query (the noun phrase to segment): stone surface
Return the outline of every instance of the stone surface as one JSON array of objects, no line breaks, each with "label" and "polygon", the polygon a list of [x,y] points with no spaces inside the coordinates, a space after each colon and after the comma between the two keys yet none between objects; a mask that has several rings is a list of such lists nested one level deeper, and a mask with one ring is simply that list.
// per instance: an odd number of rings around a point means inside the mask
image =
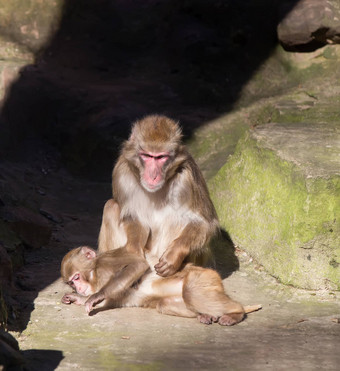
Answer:
[{"label": "stone surface", "polygon": [[[283,14],[286,14],[278,26],[278,38],[286,50],[295,51],[310,51],[329,43],[340,43],[340,4],[338,0],[300,0],[292,7],[293,1],[286,1],[282,3]],[[292,8],[287,15],[287,7]]]},{"label": "stone surface", "polygon": [[213,198],[221,221],[235,243],[244,248],[274,276],[284,283],[310,289],[320,289],[327,288],[340,289],[340,225],[339,221],[340,207],[340,137],[338,128],[328,126],[301,124],[269,124],[258,127],[239,142],[237,151],[222,168],[210,184]]},{"label": "stone surface", "polygon": [[[246,253],[236,248],[235,254],[239,264],[239,270],[224,280],[225,288],[230,295],[244,304],[262,304],[263,310],[252,314],[242,323],[233,327],[222,327],[216,324],[210,326],[202,325],[197,320],[162,315],[153,310],[134,308],[119,309],[102,312],[88,317],[83,307],[62,305],[60,301],[63,294],[70,291],[59,279],[61,257],[71,248],[84,244],[95,246],[100,225],[102,208],[111,191],[111,185],[75,178],[62,171],[52,171],[46,176],[37,170],[11,165],[11,177],[5,177],[9,185],[27,170],[32,186],[26,197],[38,203],[45,202],[45,210],[53,210],[53,214],[61,216],[63,222],[54,224],[52,239],[46,247],[39,249],[31,249],[26,252],[26,264],[15,277],[25,290],[14,294],[23,304],[21,310],[16,309],[16,318],[9,316],[10,333],[17,339],[28,369],[36,370],[69,370],[75,368],[83,370],[171,370],[175,369],[220,370],[224,369],[257,370],[280,370],[295,369],[311,371],[323,368],[336,371],[340,360],[338,349],[340,334],[338,321],[339,313],[339,291],[307,291],[285,286],[275,281]],[[224,269],[224,261],[219,258],[218,264]],[[45,191],[36,192],[36,185]]]},{"label": "stone surface", "polygon": [[249,128],[249,124],[244,118],[244,112],[236,111],[212,121],[207,125],[197,129],[187,143],[189,149],[192,154],[199,165],[202,172],[206,179],[209,179],[216,174],[219,169],[223,166],[227,159],[234,151],[239,140]]},{"label": "stone surface", "polygon": [[[284,287],[270,279],[263,272],[254,270],[254,262],[250,263],[247,257],[242,256],[240,271],[224,281],[227,292],[233,297],[245,304],[261,303],[264,307],[261,311],[250,314],[244,322],[232,327],[223,327],[216,324],[204,325],[193,319],[162,315],[151,309],[133,308],[117,309],[101,312],[93,316],[87,316],[83,307],[62,305],[59,298],[68,290],[59,279],[40,292],[34,303],[34,310],[31,314],[27,328],[21,333],[15,333],[27,363],[33,369],[45,369],[49,366],[54,369],[67,371],[71,369],[92,370],[221,370],[229,369],[234,370],[311,370],[324,369],[336,371],[340,360],[340,355],[337,350],[340,337],[340,326],[337,320],[339,313],[339,303],[335,293],[306,292]],[[58,268],[47,262],[44,269],[52,271]]]},{"label": "stone surface", "polygon": [[[340,337],[339,325],[336,321],[339,316],[339,293],[334,291],[306,291],[284,286],[266,274],[262,267],[242,251],[236,249],[235,253],[240,266],[239,270],[224,280],[225,288],[230,295],[244,304],[263,304],[263,310],[252,314],[242,323],[233,327],[222,327],[216,324],[209,326],[203,325],[194,319],[190,319],[161,315],[154,310],[131,308],[111,310],[88,316],[83,307],[62,305],[60,301],[63,294],[70,290],[59,280],[61,258],[70,248],[84,244],[95,246],[100,224],[102,206],[110,194],[110,184],[95,183],[71,177],[63,172],[50,172],[48,176],[25,167],[25,171],[30,170],[30,180],[44,190],[48,198],[33,188],[29,195],[31,200],[36,197],[36,201],[45,202],[45,208],[62,217],[63,223],[56,223],[53,229],[53,237],[45,248],[28,250],[26,254],[26,264],[17,275],[17,281],[27,289],[14,295],[23,302],[23,309],[14,311],[19,315],[14,322],[20,328],[10,325],[10,333],[16,337],[28,369],[69,370],[75,368],[83,370],[127,370],[136,369],[156,370],[191,369],[204,370],[227,369],[256,370],[284,370],[296,368],[309,371],[318,369],[337,370],[340,355],[337,350]],[[18,166],[11,166],[13,177],[22,176],[24,170]],[[224,266],[222,259],[220,265]]]},{"label": "stone surface", "polygon": [[340,176],[340,127],[337,125],[313,124],[300,122],[292,124],[277,124],[273,123],[256,127],[252,134],[253,138],[260,142],[263,147],[271,150],[277,153],[280,159],[296,164],[303,172],[306,178],[326,178],[334,176]]},{"label": "stone surface", "polygon": [[[0,65],[0,87],[6,94],[1,115],[0,160],[14,158],[20,163],[0,163],[0,205],[23,205],[44,215],[53,226],[52,237],[47,245],[39,249],[25,249],[25,265],[16,275],[16,285],[21,291],[11,293],[23,305],[13,304],[14,311],[8,311],[8,325],[20,344],[23,355],[32,370],[154,369],[311,370],[338,370],[339,361],[339,293],[331,290],[305,291],[279,284],[265,273],[263,266],[237,248],[227,259],[219,254],[217,266],[230,274],[227,262],[241,269],[224,281],[229,294],[245,304],[263,304],[263,310],[248,316],[246,321],[236,327],[204,326],[194,320],[163,316],[152,310],[134,309],[119,309],[88,317],[81,307],[60,305],[60,298],[67,289],[58,281],[61,257],[71,248],[84,244],[95,246],[100,224],[102,207],[111,194],[110,176],[114,158],[134,119],[152,112],[165,113],[180,121],[184,127],[185,137],[207,178],[212,177],[234,152],[237,142],[249,129],[269,122],[288,123],[313,122],[333,127],[339,123],[339,65],[340,45],[329,45],[312,53],[288,53],[276,46],[277,6],[281,0],[211,1],[156,1],[132,2],[99,0],[91,1],[0,0],[1,37],[0,53],[5,59]],[[58,20],[59,4],[65,4],[60,29],[51,37]],[[66,173],[64,166],[87,178],[81,180]],[[221,197],[215,201],[219,207],[226,201]],[[280,264],[290,269],[289,258]],[[0,221],[0,235],[7,233]],[[100,175],[107,183],[98,182]],[[284,217],[279,223],[289,223]],[[90,174],[96,182],[88,181]],[[51,23],[51,14],[57,16]]]},{"label": "stone surface", "polygon": [[[228,111],[238,97],[241,88],[274,46],[278,0],[264,0],[222,2],[218,0],[208,2],[191,0],[187,2],[176,0],[157,2],[151,0],[136,2],[109,1],[105,0],[73,2],[68,1],[20,0],[0,0],[0,23],[7,26],[0,29],[0,36],[34,52],[34,57],[29,66],[9,78],[19,77],[11,87],[1,114],[0,154],[17,159],[28,155],[23,144],[31,145],[32,137],[43,138],[44,142],[54,145],[61,151],[64,165],[79,175],[96,178],[108,179],[113,160],[117,155],[120,144],[128,135],[131,122],[144,115],[152,113],[165,113],[181,121],[189,138],[202,122],[219,117],[222,112]],[[8,75],[8,66],[5,80],[9,82]],[[4,55],[6,62],[10,55]],[[268,17],[266,11],[274,16]]]},{"label": "stone surface", "polygon": [[6,36],[7,40],[13,41],[29,50],[38,51],[48,43],[56,30],[61,19],[62,11],[64,4],[63,0],[48,1],[40,0],[14,0],[10,1],[4,0],[0,0],[0,19],[1,17],[0,33]]}]

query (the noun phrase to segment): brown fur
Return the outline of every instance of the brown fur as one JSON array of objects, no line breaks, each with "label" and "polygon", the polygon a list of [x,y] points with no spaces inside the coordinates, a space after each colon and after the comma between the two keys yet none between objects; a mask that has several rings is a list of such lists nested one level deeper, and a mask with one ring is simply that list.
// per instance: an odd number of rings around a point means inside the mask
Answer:
[{"label": "brown fur", "polygon": [[[121,248],[100,254],[97,257],[95,251],[88,247],[80,247],[70,251],[63,259],[61,265],[61,275],[64,282],[69,284],[76,290],[77,294],[65,294],[62,300],[64,304],[69,304],[75,302],[86,305],[86,309],[89,313],[95,305],[106,299],[117,300],[124,296],[126,292],[149,268],[149,266],[145,259],[134,253],[128,253],[125,248]],[[78,273],[82,285],[90,288],[90,294],[85,301],[79,297],[80,294],[74,284],[71,284],[71,278]],[[85,256],[89,251],[93,253],[91,258]]]},{"label": "brown fur", "polygon": [[62,261],[61,268],[61,275],[65,283],[67,283],[69,279],[72,275],[74,271],[82,270],[84,273],[93,270],[95,266],[94,261],[89,259],[85,253],[83,253],[83,246],[78,248],[74,249],[67,253],[64,257]]},{"label": "brown fur", "polygon": [[[85,299],[76,294],[65,294],[61,302],[68,304],[75,302],[79,304],[85,304],[88,313],[100,302],[106,300],[109,306],[135,306],[155,308],[161,313],[171,315],[186,317],[197,317],[200,322],[207,324],[218,321],[222,325],[233,325],[243,320],[245,312],[241,304],[229,298],[224,291],[221,277],[214,270],[194,266],[189,264],[173,276],[162,278],[149,271],[145,274],[147,262],[135,253],[130,253],[124,248],[106,253],[99,254],[93,261],[92,265],[93,273],[86,275],[89,284],[95,291],[92,295]],[[69,272],[70,276],[63,276],[64,281],[68,282],[75,272],[82,274],[80,260],[84,265],[83,269],[88,270],[88,264],[83,262],[81,254],[81,247],[66,255],[62,262],[61,273]]]},{"label": "brown fur", "polygon": [[120,221],[120,210],[118,204],[114,200],[110,200],[106,202],[104,207],[101,228],[99,235],[99,239],[98,244],[100,247],[100,251],[101,253],[119,248],[126,242],[124,238],[120,242],[118,236],[123,234],[125,238],[125,232],[122,226],[119,225]]},{"label": "brown fur", "polygon": [[158,149],[157,145],[160,144],[161,146],[166,145],[169,143],[176,145],[180,143],[182,135],[181,131],[177,123],[170,119],[164,116],[155,115],[147,116],[147,119],[137,121],[133,126],[132,133],[130,138],[130,142],[136,146],[142,147],[144,150],[146,146],[149,149]]},{"label": "brown fur", "polygon": [[[154,267],[158,274],[165,277],[175,273],[179,269],[186,258],[193,262],[197,256],[209,256],[209,241],[218,228],[218,219],[213,205],[210,199],[205,181],[196,163],[181,143],[181,130],[177,123],[164,116],[153,115],[136,122],[133,126],[129,140],[125,142],[120,156],[114,168],[112,185],[114,198],[104,207],[103,220],[99,238],[99,252],[107,251],[123,245],[116,242],[112,229],[122,230],[122,225],[125,225],[126,245],[130,251],[140,252],[146,249],[160,260]],[[154,155],[166,153],[167,159],[162,166],[162,178],[156,191],[151,191],[143,185],[145,166],[140,156],[141,151]],[[120,210],[120,212],[109,212],[112,207]],[[109,218],[114,218],[110,223]]]}]

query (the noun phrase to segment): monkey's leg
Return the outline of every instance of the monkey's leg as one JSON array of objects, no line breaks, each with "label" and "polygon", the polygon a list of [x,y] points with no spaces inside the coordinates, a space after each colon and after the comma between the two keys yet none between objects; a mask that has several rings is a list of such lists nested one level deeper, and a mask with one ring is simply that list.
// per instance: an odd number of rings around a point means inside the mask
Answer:
[{"label": "monkey's leg", "polygon": [[146,246],[149,236],[150,230],[142,226],[142,224],[137,220],[130,217],[126,217],[128,218],[124,218],[123,223],[127,238],[125,246],[126,250],[130,253],[136,253],[136,254],[144,257],[145,246]]},{"label": "monkey's leg", "polygon": [[184,302],[184,301],[182,296],[169,296],[167,297],[161,298],[158,302],[156,306],[156,308],[160,313],[170,315],[184,317],[188,317],[190,318],[195,317],[198,315],[196,313],[188,309]]},{"label": "monkey's leg", "polygon": [[98,251],[101,253],[119,248],[126,244],[126,234],[123,226],[120,222],[120,210],[119,206],[114,199],[109,199],[106,203],[103,210],[102,222],[98,240]]},{"label": "monkey's leg", "polygon": [[218,321],[220,325],[233,325],[241,321],[244,317],[244,310],[241,304],[229,298],[226,294],[223,287],[222,281],[218,273],[215,271],[198,267],[191,267],[184,279],[183,288],[183,296],[185,303],[189,309],[199,314],[198,319],[202,322],[207,324]]}]

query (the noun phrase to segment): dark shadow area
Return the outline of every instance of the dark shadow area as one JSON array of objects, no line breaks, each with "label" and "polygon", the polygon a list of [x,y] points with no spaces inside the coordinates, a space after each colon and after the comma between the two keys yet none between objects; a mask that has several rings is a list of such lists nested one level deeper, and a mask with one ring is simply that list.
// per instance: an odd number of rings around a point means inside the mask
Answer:
[{"label": "dark shadow area", "polygon": [[[24,68],[19,79],[12,86],[3,105],[0,120],[2,129],[0,153],[18,160],[37,161],[37,149],[50,144],[61,154],[62,163],[77,174],[98,179],[109,180],[112,164],[117,155],[120,143],[127,137],[131,122],[144,115],[152,113],[163,113],[180,121],[188,138],[198,126],[229,111],[237,100],[243,86],[261,64],[271,53],[276,44],[276,27],[284,15],[280,9],[280,0],[235,1],[181,1],[177,0],[130,2],[107,0],[84,0],[80,2],[65,1],[63,16],[59,29],[44,50],[37,56],[35,64]],[[294,4],[294,0],[284,9],[287,13]]]},{"label": "dark shadow area", "polygon": [[[46,196],[58,200],[61,209],[67,209],[75,201],[78,194],[87,190],[86,182],[90,179],[110,183],[112,165],[118,153],[120,145],[127,137],[132,122],[144,115],[152,113],[165,114],[181,122],[186,138],[190,138],[194,130],[205,123],[230,111],[237,101],[243,86],[270,55],[277,43],[276,27],[285,14],[279,11],[281,0],[231,0],[219,1],[187,0],[143,1],[84,0],[80,1],[65,1],[62,20],[59,29],[50,42],[36,57],[35,64],[24,67],[19,78],[9,89],[0,114],[0,155],[2,159],[38,168],[47,175],[65,168],[85,180],[82,188],[65,202],[64,195],[75,187],[72,183],[51,193],[44,191]],[[26,260],[24,279],[20,281],[28,295],[25,311],[23,328],[27,325],[33,301],[39,291],[59,277],[60,258],[74,242],[64,243],[57,253],[52,252],[59,240],[55,239],[43,252],[29,251]],[[29,203],[33,193],[40,193],[39,189],[56,190],[42,179],[38,185],[35,171],[28,174],[23,170],[24,182],[9,181],[13,194],[0,193],[0,205]],[[224,278],[239,266],[233,245],[226,232],[222,232],[220,242],[216,243],[216,267]],[[87,196],[98,214],[97,225],[91,228],[96,232],[100,223],[100,214],[105,196],[98,191]],[[63,210],[69,223],[82,217],[83,209],[79,208],[78,215]],[[54,232],[64,229],[64,222],[49,220]],[[41,354],[31,350],[27,358],[40,358]],[[56,351],[55,362],[56,366],[61,358]],[[48,350],[41,357],[49,359]],[[30,274],[36,283],[30,284]],[[40,210],[38,201],[33,204]],[[296,2],[289,2],[292,8]]]},{"label": "dark shadow area", "polygon": [[64,357],[62,352],[57,350],[30,349],[32,350],[23,351],[20,353],[24,356],[25,362],[25,369],[30,371],[37,370],[52,371],[56,369]]},{"label": "dark shadow area", "polygon": [[220,229],[220,233],[213,239],[211,246],[214,259],[214,264],[213,268],[216,269],[223,279],[227,278],[229,276],[239,268],[239,262],[237,257],[235,253],[235,247],[228,233],[224,229]]},{"label": "dark shadow area", "polygon": [[56,369],[61,361],[64,357],[62,351],[52,350],[38,350],[36,349],[24,351],[20,351],[17,340],[10,334],[0,329],[0,366],[5,367],[3,369],[7,371],[25,371],[42,370],[51,371]]}]

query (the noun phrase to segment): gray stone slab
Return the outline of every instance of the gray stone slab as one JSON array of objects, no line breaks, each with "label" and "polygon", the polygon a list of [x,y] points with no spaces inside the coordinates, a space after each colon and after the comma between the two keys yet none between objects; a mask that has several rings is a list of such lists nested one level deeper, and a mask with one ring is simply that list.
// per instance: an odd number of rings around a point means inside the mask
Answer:
[{"label": "gray stone slab", "polygon": [[252,136],[261,142],[264,147],[276,152],[278,156],[284,160],[289,161],[297,165],[305,173],[306,177],[328,177],[336,175],[340,175],[340,122],[338,126],[332,126],[323,124],[303,123],[284,124],[271,123],[259,126],[252,132]]}]

